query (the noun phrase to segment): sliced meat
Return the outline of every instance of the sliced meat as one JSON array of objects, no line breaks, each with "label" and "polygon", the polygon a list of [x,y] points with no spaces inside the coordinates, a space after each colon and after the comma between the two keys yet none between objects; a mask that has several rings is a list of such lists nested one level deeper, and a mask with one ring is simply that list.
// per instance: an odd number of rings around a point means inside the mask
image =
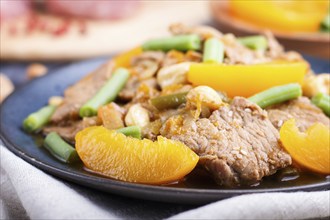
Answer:
[{"label": "sliced meat", "polygon": [[72,1],[64,0],[49,0],[45,1],[46,7],[49,12],[62,15],[69,16],[79,17],[83,18],[102,19],[114,19],[126,17],[131,15],[136,10],[140,3],[139,1],[130,1],[126,0],[116,1],[96,1],[76,0]]},{"label": "sliced meat", "polygon": [[312,104],[310,100],[306,97],[300,97],[300,98],[283,103],[269,107],[267,110],[268,114],[270,120],[277,129],[280,129],[284,122],[292,118],[296,119],[296,123],[300,131],[304,131],[312,125],[317,122],[319,122],[329,127],[330,127],[330,120],[319,108]]},{"label": "sliced meat", "polygon": [[133,58],[131,64],[133,66],[138,64],[139,62],[147,60],[154,61],[158,64],[161,63],[165,56],[165,53],[161,51],[147,51]]},{"label": "sliced meat", "polygon": [[179,51],[173,50],[169,50],[171,51],[167,52],[165,57],[162,62],[162,67],[169,66],[180,63],[185,62],[201,62],[202,60],[202,54],[198,52],[190,50],[185,53]]},{"label": "sliced meat", "polygon": [[183,61],[188,62],[202,62],[202,54],[198,52],[190,50],[188,51],[187,51],[185,55],[185,60]]},{"label": "sliced meat", "polygon": [[304,60],[302,56],[298,53],[294,51],[291,51],[285,52],[283,47],[276,39],[272,33],[273,32],[267,31],[265,33],[265,37],[267,38],[268,44],[268,48],[266,52],[266,56],[269,57],[273,59],[277,59],[291,61],[300,61]]},{"label": "sliced meat", "polygon": [[267,37],[268,47],[267,55],[273,58],[275,58],[279,57],[284,53],[284,49],[275,38],[271,31],[266,31],[265,34],[266,39]]},{"label": "sliced meat", "polygon": [[132,70],[134,74],[129,79],[122,91],[119,94],[119,99],[126,101],[130,101],[134,98],[139,95],[138,90],[142,85],[146,85],[149,89],[156,89],[157,85],[156,79],[154,77],[160,67],[161,63],[164,58],[165,54],[159,51],[147,51],[137,56],[132,59],[131,64],[133,66]]},{"label": "sliced meat", "polygon": [[271,60],[270,58],[265,56],[264,52],[260,51],[255,51],[248,48],[239,43],[236,38],[233,34],[225,34],[221,39],[224,44],[225,52],[225,58],[224,62],[228,64],[254,64],[268,62]]},{"label": "sliced meat", "polygon": [[102,122],[100,121],[98,117],[90,117],[88,118],[84,118],[83,120],[75,121],[70,121],[64,126],[51,125],[47,126],[43,129],[43,134],[47,134],[51,132],[56,132],[63,138],[67,141],[71,143],[75,143],[75,137],[77,133],[85,128],[92,126],[101,125]]},{"label": "sliced meat", "polygon": [[267,117],[267,112],[263,110],[258,106],[245,99],[240,97],[236,97],[231,104],[223,107],[213,112],[209,118],[204,118],[195,120],[188,114],[175,116],[168,119],[161,129],[161,135],[171,139],[180,141],[184,143],[200,156],[200,164],[204,166],[213,176],[218,183],[228,186],[232,186],[244,184],[252,184],[258,182],[265,176],[271,175],[281,168],[283,168],[291,164],[291,158],[282,148],[279,141],[279,133]]},{"label": "sliced meat", "polygon": [[125,86],[121,91],[118,96],[120,100],[128,101],[132,100],[134,96],[136,91],[140,84],[139,80],[137,76],[133,76],[129,78]]},{"label": "sliced meat", "polygon": [[85,77],[77,83],[65,90],[63,103],[57,108],[51,119],[51,123],[56,124],[65,124],[71,120],[75,120],[79,119],[79,110],[82,105],[95,95],[97,91],[101,88],[109,77],[110,77],[115,66],[113,62],[109,61],[98,69],[93,72]]},{"label": "sliced meat", "polygon": [[138,95],[138,88],[143,84],[150,88],[155,89],[157,86],[157,82],[155,78],[151,78],[144,80],[138,80],[140,79],[136,76],[131,76],[122,91],[118,94],[119,99],[126,101],[131,101],[134,97]]},{"label": "sliced meat", "polygon": [[14,0],[16,1],[10,0],[1,0],[0,3],[0,21],[8,20],[16,17],[28,14],[31,12],[31,1],[27,0]]},{"label": "sliced meat", "polygon": [[171,50],[167,52],[164,58],[162,63],[162,67],[166,66],[170,66],[175,64],[180,63],[185,61],[185,54],[182,52],[174,50]]},{"label": "sliced meat", "polygon": [[198,34],[202,39],[206,39],[212,37],[221,37],[222,35],[222,33],[218,30],[212,27],[208,26],[198,26],[192,27],[186,26],[180,23],[176,23],[171,25],[170,24],[169,31],[174,35],[193,34]]},{"label": "sliced meat", "polygon": [[134,72],[139,79],[140,80],[142,80],[150,78],[154,76],[160,67],[160,65],[165,55],[163,52],[159,51],[146,51],[148,52],[143,52],[142,54],[137,56],[133,58],[131,64],[133,72]]},{"label": "sliced meat", "polygon": [[72,123],[65,126],[50,125],[44,128],[43,131],[44,134],[47,134],[51,132],[55,132],[59,134],[62,138],[68,142],[73,143],[74,143],[75,136],[79,131],[83,129],[82,122],[83,121],[74,121],[76,122],[72,122]]},{"label": "sliced meat", "polygon": [[[284,49],[278,42],[270,31],[266,31],[264,35],[267,39],[268,43],[268,47],[266,51],[258,51],[252,50],[244,46],[237,41],[236,37],[232,34],[223,34],[217,30],[211,27],[202,26],[192,27],[187,26],[180,24],[174,24],[170,26],[170,32],[175,35],[186,34],[197,34],[204,40],[210,37],[214,37],[218,38],[223,42],[225,51],[225,56],[224,63],[229,64],[255,64],[269,62],[275,59],[283,59],[292,61],[303,60],[303,59],[298,53],[292,52],[285,52]],[[179,61],[181,57],[177,55],[174,60],[172,57],[166,57],[164,66],[168,65],[173,64],[178,60]]]},{"label": "sliced meat", "polygon": [[142,136],[145,138],[149,139],[153,141],[156,141],[157,139],[157,137],[160,133],[160,129],[162,125],[161,120],[159,119],[147,124],[144,128],[143,126],[142,132]]},{"label": "sliced meat", "polygon": [[281,59],[292,61],[300,61],[304,59],[298,53],[290,51],[286,53],[283,48],[274,37],[271,32],[266,32],[265,37],[267,38],[268,46],[267,50],[263,51],[258,51],[252,50],[244,46],[239,43],[234,35],[228,34],[224,35],[221,39],[224,44],[225,48],[225,54],[226,58],[225,58],[224,62],[230,64],[255,64],[269,62],[273,60]]}]

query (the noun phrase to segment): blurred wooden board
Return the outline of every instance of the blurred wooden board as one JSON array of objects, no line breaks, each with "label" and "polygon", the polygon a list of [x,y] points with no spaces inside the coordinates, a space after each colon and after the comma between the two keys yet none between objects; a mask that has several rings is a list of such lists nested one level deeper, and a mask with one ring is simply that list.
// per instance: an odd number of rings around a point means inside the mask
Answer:
[{"label": "blurred wooden board", "polygon": [[[0,34],[0,58],[3,60],[74,60],[113,54],[113,53],[126,50],[142,43],[149,38],[166,35],[168,27],[171,23],[180,22],[190,25],[194,25],[206,22],[209,18],[209,10],[207,1],[143,1],[139,10],[129,18],[115,21],[100,21],[69,19],[71,20],[47,15],[38,15],[38,22],[45,22],[48,26],[56,28],[50,32],[29,27],[29,21],[27,17],[22,17],[13,21],[1,23]],[[62,29],[66,29],[64,34]]]},{"label": "blurred wooden board", "polygon": [[[292,33],[274,32],[273,30],[274,35],[287,50],[295,50],[304,53],[328,59],[330,59],[330,33]],[[252,24],[234,17],[230,13],[228,7],[228,0],[223,0],[221,1],[210,1],[210,5],[211,13],[219,29],[224,32],[230,32],[236,35],[241,36],[261,33],[266,30],[253,25]]]}]

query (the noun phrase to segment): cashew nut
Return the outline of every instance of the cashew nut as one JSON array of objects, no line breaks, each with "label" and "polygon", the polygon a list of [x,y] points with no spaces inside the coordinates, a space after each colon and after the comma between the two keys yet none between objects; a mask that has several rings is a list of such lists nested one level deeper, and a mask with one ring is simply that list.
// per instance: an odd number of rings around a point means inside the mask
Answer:
[{"label": "cashew nut", "polygon": [[164,67],[160,69],[157,75],[157,81],[158,83],[161,87],[163,89],[168,86],[178,84],[183,84],[187,83],[187,80],[186,75],[189,70],[190,64],[189,62],[185,62],[181,63]]},{"label": "cashew nut", "polygon": [[142,127],[146,126],[149,122],[150,124],[150,119],[148,111],[139,104],[133,104],[129,109],[125,117],[125,122],[126,126],[132,126],[134,125]]}]

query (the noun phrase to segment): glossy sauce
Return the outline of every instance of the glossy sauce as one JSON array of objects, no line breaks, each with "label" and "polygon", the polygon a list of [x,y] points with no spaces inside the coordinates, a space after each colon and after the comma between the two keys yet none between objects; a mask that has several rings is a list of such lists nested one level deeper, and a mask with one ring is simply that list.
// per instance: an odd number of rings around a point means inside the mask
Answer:
[{"label": "glossy sauce", "polygon": [[[301,186],[309,184],[313,184],[326,181],[330,181],[330,176],[319,175],[308,172],[304,172],[300,171],[294,174],[287,175],[283,175],[280,171],[272,176],[264,177],[261,182],[253,185],[247,186],[241,186],[232,188],[219,185],[214,181],[210,174],[205,171],[204,169],[197,167],[189,174],[183,179],[175,182],[163,185],[163,186],[179,188],[202,189],[264,189],[277,188],[288,187]],[[86,172],[93,175],[104,177],[105,176],[97,172],[91,170],[80,164],[76,164],[75,166],[80,166]],[[294,169],[293,167],[289,167],[285,169]],[[113,178],[105,177],[107,178],[111,179]]]},{"label": "glossy sauce", "polygon": [[[322,175],[314,174],[309,172],[305,172],[299,171],[294,174],[286,175],[282,175],[280,171],[271,176],[265,177],[258,183],[253,185],[247,186],[240,186],[233,188],[221,186],[216,183],[211,176],[211,175],[201,168],[197,168],[192,172],[181,182],[167,185],[173,187],[188,188],[211,189],[253,189],[278,188],[287,187],[300,186],[308,184],[314,184],[319,182],[323,182],[327,180],[330,181],[329,177]],[[291,167],[287,168],[291,170]]]}]

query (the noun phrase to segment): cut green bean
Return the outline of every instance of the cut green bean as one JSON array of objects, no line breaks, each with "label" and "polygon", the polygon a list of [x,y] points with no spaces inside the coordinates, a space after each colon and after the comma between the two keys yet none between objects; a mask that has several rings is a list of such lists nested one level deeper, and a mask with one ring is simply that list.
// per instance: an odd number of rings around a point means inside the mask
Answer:
[{"label": "cut green bean", "polygon": [[256,35],[254,36],[242,37],[237,39],[240,43],[249,48],[253,50],[259,50],[264,51],[268,47],[268,43],[266,38],[264,36],[260,35]]},{"label": "cut green bean", "polygon": [[171,108],[175,108],[186,102],[186,98],[187,92],[183,92],[185,93],[170,94],[170,95],[161,96],[154,98],[151,99],[151,104],[157,108],[158,110],[162,110]]},{"label": "cut green bean", "polygon": [[291,83],[293,84],[289,84],[280,86],[273,87],[262,92],[256,94],[248,99],[253,102],[260,106],[261,108],[265,108],[271,105],[276,104],[287,101],[288,100],[294,99],[302,95],[302,90],[300,85],[296,83]]},{"label": "cut green bean", "polygon": [[320,27],[321,31],[326,32],[330,32],[330,14],[328,11],[328,13],[325,17],[321,23]]},{"label": "cut green bean", "polygon": [[39,110],[35,112],[30,114],[29,116],[24,119],[23,124],[23,128],[28,132],[35,132],[39,130],[45,125],[49,122],[50,117],[52,116],[56,108],[56,107],[52,105],[48,105],[48,106],[43,107]]},{"label": "cut green bean", "polygon": [[80,109],[79,113],[81,117],[86,117],[95,116],[97,113],[98,108],[110,102],[115,100],[118,94],[122,89],[126,83],[130,75],[128,70],[124,68],[120,68],[116,69],[112,76],[105,84],[96,94],[96,95],[84,104]]},{"label": "cut green bean", "polygon": [[79,158],[75,148],[74,148],[63,140],[56,132],[50,132],[46,137],[44,143],[45,148],[54,156],[61,161],[67,163],[71,163],[77,161]]},{"label": "cut green bean", "polygon": [[314,104],[321,109],[322,109],[322,110],[326,115],[330,117],[330,96],[325,94],[320,93],[318,94],[312,98],[312,103]]},{"label": "cut green bean", "polygon": [[130,136],[136,138],[141,139],[141,128],[138,126],[128,126],[130,127],[125,127],[115,130],[118,132],[123,134],[127,136]]},{"label": "cut green bean", "polygon": [[201,48],[201,40],[199,36],[194,34],[190,35],[181,35],[165,38],[153,39],[148,41],[142,45],[142,47],[144,51],[151,50],[157,50],[168,51],[173,49],[174,50],[184,51],[191,50],[200,50]]},{"label": "cut green bean", "polygon": [[207,40],[206,40],[204,45],[203,58],[203,62],[206,63],[222,63],[224,58],[224,46],[222,42],[215,38],[211,38]]}]

